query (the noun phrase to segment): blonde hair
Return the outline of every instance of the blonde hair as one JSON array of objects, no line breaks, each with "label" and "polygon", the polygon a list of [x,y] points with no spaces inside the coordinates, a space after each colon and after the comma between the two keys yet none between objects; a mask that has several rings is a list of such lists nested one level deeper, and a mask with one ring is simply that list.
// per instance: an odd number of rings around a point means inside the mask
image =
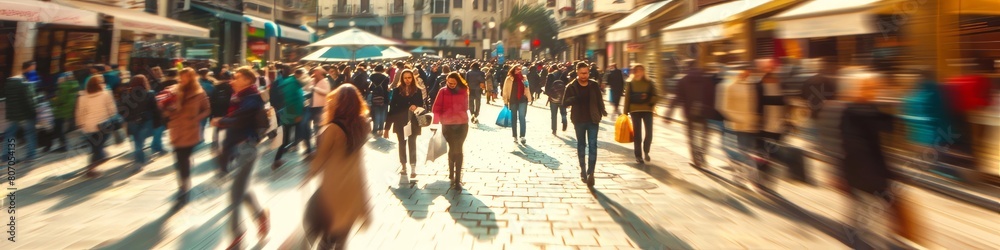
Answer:
[{"label": "blonde hair", "polygon": [[[645,66],[641,64],[634,64],[632,67],[633,72],[640,68],[642,68],[644,72],[644,73],[641,80],[651,82],[648,77],[648,73],[647,75],[645,71],[646,70]],[[636,73],[635,75],[634,73],[629,75],[629,78],[625,81],[629,82],[632,82],[636,80]]]},{"label": "blonde hair", "polygon": [[[179,78],[181,78],[181,81],[178,81],[177,91],[178,103],[183,107],[186,97],[195,95],[204,92],[199,82],[199,76],[193,68],[188,67],[181,70],[178,74]],[[190,75],[190,82],[184,82],[182,77],[186,75]]]}]

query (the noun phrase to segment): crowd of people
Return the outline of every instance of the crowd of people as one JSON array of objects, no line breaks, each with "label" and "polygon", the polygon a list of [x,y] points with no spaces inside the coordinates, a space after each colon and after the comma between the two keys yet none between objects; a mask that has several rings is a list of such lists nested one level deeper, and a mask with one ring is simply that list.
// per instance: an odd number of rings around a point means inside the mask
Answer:
[{"label": "crowd of people", "polygon": [[[119,70],[117,65],[94,65],[82,83],[71,73],[60,74],[56,86],[36,95],[35,84],[39,81],[32,62],[23,64],[24,75],[8,78],[4,87],[8,140],[20,136],[28,141],[26,158],[18,161],[30,162],[38,158],[36,147],[61,152],[77,148],[66,136],[78,128],[91,151],[83,175],[98,179],[100,165],[109,159],[103,148],[111,137],[121,144],[126,133],[133,143],[133,171],[139,173],[153,158],[168,154],[161,136],[168,134],[178,176],[177,209],[189,202],[192,154],[198,147],[209,146],[216,154],[217,178],[233,178],[231,202],[235,208],[247,204],[258,224],[258,235],[265,236],[269,230],[269,212],[259,204],[249,186],[253,165],[262,158],[257,146],[265,139],[281,140],[270,169],[282,169],[284,155],[301,150],[309,165],[307,177],[320,176],[321,186],[309,201],[305,225],[309,238],[321,240],[321,248],[343,247],[354,221],[369,216],[364,181],[363,150],[370,138],[389,138],[390,131],[396,134],[401,174],[417,177],[417,139],[430,124],[438,124],[448,146],[447,161],[452,188],[462,188],[463,148],[472,124],[480,123],[481,100],[503,106],[510,111],[510,128],[514,144],[527,145],[527,108],[544,100],[551,113],[550,128],[553,135],[574,127],[581,182],[594,187],[600,122],[610,115],[627,115],[632,121],[634,159],[640,164],[651,161],[654,109],[664,99],[662,85],[649,78],[644,65],[631,64],[627,73],[613,64],[603,72],[590,62],[516,61],[502,63],[469,59],[441,59],[347,64],[279,63],[251,66],[186,64],[180,67],[152,66],[140,74]],[[775,151],[789,128],[785,81],[793,76],[768,58],[750,64],[700,65],[689,60],[679,78],[666,118],[668,123],[675,107],[682,108],[693,167],[705,168],[711,130],[719,131],[730,161],[753,173],[769,172]],[[834,73],[828,70],[809,78],[802,87],[803,98],[830,101],[813,111],[817,129],[810,132],[837,139],[833,152],[842,162],[844,179],[858,194],[874,198],[889,188],[890,172],[876,134],[891,128],[892,117],[873,104],[875,90],[879,88],[878,76],[859,66]],[[232,209],[233,248],[240,245],[246,233],[240,222],[241,209]],[[931,104],[913,107],[910,113],[942,116],[929,110]],[[766,183],[763,174],[747,174],[745,179],[756,186]],[[918,120],[928,127],[945,126],[938,118]],[[37,127],[45,127],[53,136],[40,136]],[[206,143],[205,130],[213,127],[211,143]],[[149,138],[152,158],[144,152]],[[941,100],[925,97],[927,103]]]}]

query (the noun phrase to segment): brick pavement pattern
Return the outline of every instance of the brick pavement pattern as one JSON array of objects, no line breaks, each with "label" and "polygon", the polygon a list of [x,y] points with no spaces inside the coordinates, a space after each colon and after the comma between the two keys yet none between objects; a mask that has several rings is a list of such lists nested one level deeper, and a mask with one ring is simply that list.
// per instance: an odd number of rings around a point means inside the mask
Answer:
[{"label": "brick pavement pattern", "polygon": [[[373,219],[351,237],[348,249],[804,249],[844,249],[848,247],[759,196],[715,180],[689,167],[683,135],[660,129],[653,143],[652,162],[642,165],[635,164],[630,144],[614,144],[612,118],[601,124],[596,187],[592,193],[579,179],[573,128],[553,136],[549,130],[549,109],[536,106],[529,107],[527,145],[515,145],[508,129],[492,124],[501,107],[483,104],[481,124],[472,126],[466,143],[464,189],[448,190],[446,158],[418,166],[416,179],[400,175],[395,139],[372,139],[365,149]],[[42,161],[19,171],[17,198],[17,243],[3,242],[0,247],[18,249],[224,249],[232,237],[226,229],[230,181],[213,179],[215,166],[209,149],[199,149],[194,155],[192,202],[179,212],[169,213],[177,185],[173,155],[158,158],[142,172],[134,175],[127,170],[128,155],[101,165],[104,175],[94,180],[74,176],[86,160],[86,151],[47,155]],[[253,242],[253,249],[276,249],[301,227],[304,204],[318,184],[301,185],[306,166],[299,154],[289,153],[288,165],[273,173],[269,168],[276,144],[261,147],[265,152],[257,163],[252,186],[264,205],[271,209],[272,234],[262,242]],[[423,160],[430,132],[418,138],[419,159]],[[112,155],[132,150],[127,144],[108,147]]]}]

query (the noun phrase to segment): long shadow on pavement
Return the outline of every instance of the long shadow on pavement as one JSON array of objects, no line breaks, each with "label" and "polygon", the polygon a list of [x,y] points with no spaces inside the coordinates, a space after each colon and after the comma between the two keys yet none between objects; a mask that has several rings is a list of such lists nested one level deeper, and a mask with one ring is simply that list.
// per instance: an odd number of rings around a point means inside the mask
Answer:
[{"label": "long shadow on pavement", "polygon": [[[467,192],[464,187],[458,190],[451,189],[443,196],[450,202],[449,213],[457,223],[467,228],[471,234],[475,236],[478,240],[489,240],[495,238],[499,231],[494,212],[480,200],[473,195]],[[449,183],[443,181],[439,181],[428,185],[428,189],[448,188]],[[485,208],[485,212],[480,211]]]},{"label": "long shadow on pavement", "polygon": [[165,223],[173,216],[177,213],[177,210],[171,209],[160,217],[153,221],[148,223],[129,234],[120,238],[115,242],[103,242],[94,247],[97,249],[105,250],[118,249],[152,249],[165,238],[164,229]]},{"label": "long shadow on pavement", "polygon": [[[224,229],[227,225],[223,219],[227,215],[229,215],[232,208],[228,207],[202,223],[199,227],[186,230],[180,240],[179,249],[209,249],[215,247],[220,241],[222,237]],[[250,238],[245,238],[244,242],[246,242]]]},{"label": "long shadow on pavement", "polygon": [[636,243],[640,249],[695,249],[675,235],[661,228],[657,228],[647,223],[637,215],[617,202],[614,201],[598,190],[592,190],[592,193],[601,206],[605,209],[616,223],[620,225],[632,241]]},{"label": "long shadow on pavement", "polygon": [[643,172],[664,184],[688,193],[694,194],[702,197],[707,200],[733,209],[749,216],[755,216],[751,210],[738,200],[717,189],[708,189],[698,185],[691,183],[686,180],[677,177],[665,169],[650,163],[644,164],[631,163],[626,165]]},{"label": "long shadow on pavement", "polygon": [[388,153],[395,149],[397,143],[384,138],[377,138],[372,141],[369,141],[366,145],[368,148],[382,153]]},{"label": "long shadow on pavement", "polygon": [[523,146],[519,144],[518,147],[521,150],[510,153],[532,163],[545,165],[548,169],[557,169],[561,166],[561,162],[557,159],[541,151],[535,149],[529,145],[525,145]]},{"label": "long shadow on pavement", "polygon": [[[41,182],[26,188],[17,190],[19,198],[24,197],[24,204],[31,204],[50,199],[62,199],[56,204],[45,211],[52,212],[68,208],[88,200],[103,190],[115,186],[120,186],[128,183],[120,181],[133,177],[133,173],[129,167],[130,164],[123,164],[105,172],[99,177],[91,179],[92,178],[82,177],[82,169],[77,171],[60,176],[49,177]],[[55,189],[51,194],[43,195],[47,190]]]},{"label": "long shadow on pavement", "polygon": [[429,206],[433,203],[432,201],[440,194],[430,194],[417,187],[415,182],[410,182],[406,174],[400,174],[399,188],[394,188],[390,187],[390,190],[396,198],[400,200],[407,211],[410,217],[419,220],[426,219],[429,212]]}]

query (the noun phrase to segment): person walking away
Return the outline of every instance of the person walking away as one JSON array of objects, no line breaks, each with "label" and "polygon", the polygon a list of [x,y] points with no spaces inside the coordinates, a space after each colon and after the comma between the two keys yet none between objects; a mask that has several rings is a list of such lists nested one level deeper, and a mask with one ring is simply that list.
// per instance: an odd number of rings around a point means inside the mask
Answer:
[{"label": "person walking away", "polygon": [[568,126],[567,115],[567,111],[565,106],[561,105],[562,98],[566,88],[566,82],[560,79],[561,77],[558,73],[558,66],[552,66],[550,70],[553,72],[547,75],[548,80],[544,90],[547,96],[551,114],[551,128],[553,136],[557,134],[557,121],[558,115],[561,115],[562,127],[562,131],[566,131]]},{"label": "person walking away", "polygon": [[239,249],[246,232],[241,226],[242,205],[248,206],[255,216],[258,227],[258,236],[262,239],[269,234],[269,211],[260,205],[255,195],[249,186],[253,168],[259,157],[257,147],[262,135],[258,133],[258,128],[267,127],[267,124],[258,124],[267,121],[259,119],[264,113],[264,101],[254,83],[257,77],[249,66],[236,69],[231,84],[234,91],[228,112],[225,116],[218,119],[213,119],[212,125],[224,129],[226,134],[220,155],[216,158],[219,168],[219,177],[228,174],[230,164],[235,164],[234,168],[237,172],[232,184],[230,201],[231,207],[230,229],[235,238],[227,249]]},{"label": "person walking away", "polygon": [[[151,149],[154,151],[153,156],[155,157],[159,156],[166,155],[167,151],[164,149],[162,139],[163,135],[167,128],[166,125],[170,123],[168,118],[165,122],[153,130],[153,139],[151,143]],[[164,78],[160,81],[158,85],[154,87],[156,93],[160,93],[167,88],[175,85],[178,83],[177,79],[178,73],[177,69],[173,68],[169,68],[164,71]]]},{"label": "person walking away", "polygon": [[479,63],[472,63],[472,70],[467,73],[468,78],[469,102],[468,106],[472,115],[471,122],[478,125],[478,117],[480,113],[481,102],[483,91],[486,85],[486,73],[483,72]]},{"label": "person walking away", "polygon": [[932,71],[926,70],[921,70],[921,77],[916,89],[905,98],[902,107],[901,117],[907,128],[907,138],[915,147],[915,158],[922,160],[917,168],[933,171],[939,171],[939,157],[924,157],[928,152],[932,152],[941,140],[939,131],[948,131],[952,120],[948,111],[951,104],[947,102],[946,92],[937,81]]},{"label": "person walking away", "polygon": [[449,65],[445,65],[441,67],[441,73],[438,77],[433,80],[435,81],[430,82],[427,90],[428,91],[427,95],[429,98],[430,105],[433,106],[439,90],[441,90],[447,79],[448,74],[452,73],[451,67]]},{"label": "person walking away", "polygon": [[[624,112],[632,117],[632,122],[634,134],[634,153],[637,163],[642,164],[652,160],[649,154],[653,136],[652,126],[653,110],[659,100],[655,85],[646,75],[646,71],[644,66],[640,64],[636,64],[632,66],[632,73],[627,82],[624,91],[625,98]],[[614,96],[614,86],[612,86],[612,96]],[[707,143],[707,134],[704,136]],[[611,73],[612,77],[616,73]],[[705,128],[707,132],[707,126]]]},{"label": "person walking away", "polygon": [[[613,63],[610,65],[611,69],[607,72],[607,83],[610,88],[610,100],[612,105],[614,109],[612,114],[618,115],[620,110],[619,107],[619,103],[624,91],[625,85],[625,79],[623,71],[617,67],[617,64]],[[627,103],[623,105],[627,108],[631,104]],[[636,124],[634,120],[632,124]],[[625,112],[627,115],[628,111]],[[634,71],[634,65],[633,68]]]},{"label": "person walking away", "polygon": [[370,77],[367,71],[367,64],[363,63],[359,63],[357,67],[352,78],[352,82],[355,86],[362,94],[362,96],[367,96],[368,92],[369,80]]},{"label": "person walking away", "polygon": [[[22,75],[8,78],[4,86],[4,92],[3,94],[6,99],[6,110],[5,115],[9,125],[5,131],[5,137],[6,151],[3,152],[3,160],[11,162],[31,162],[37,159],[36,153],[38,142],[38,136],[36,128],[37,121],[35,94],[34,87],[32,82],[28,82],[26,77]],[[23,130],[24,137],[27,141],[27,156],[22,160],[16,158],[16,155],[10,155],[9,152],[15,152],[15,145],[25,145],[16,140],[17,134]],[[101,84],[99,80],[95,80],[95,83]]]},{"label": "person walking away", "polygon": [[113,91],[111,92],[117,94],[121,92],[120,88],[122,84],[122,75],[118,65],[114,64],[110,65],[105,65],[105,68],[102,74],[104,78],[107,89]]},{"label": "person walking away", "polygon": [[[296,70],[292,76],[285,77],[280,86],[280,94],[284,102],[282,108],[278,110],[278,117],[279,123],[282,127],[283,137],[283,144],[278,150],[275,157],[274,162],[271,166],[272,170],[276,170],[285,164],[282,157],[287,151],[297,146],[299,142],[304,140],[307,147],[307,154],[312,151],[312,147],[308,137],[301,133],[302,120],[304,119],[304,93],[299,82],[298,78],[304,76],[304,71],[300,70]],[[293,132],[295,135],[294,139],[292,136]]]},{"label": "person walking away", "polygon": [[530,65],[528,71],[526,72],[530,90],[530,94],[532,98],[532,102],[531,100],[529,104],[533,105],[533,101],[539,97],[540,97],[541,88],[544,86],[544,82],[541,80],[540,71],[539,69],[540,65]]},{"label": "person walking away", "polygon": [[509,72],[504,84],[503,97],[503,102],[507,105],[511,112],[511,125],[514,142],[518,144],[518,126],[520,123],[520,144],[526,144],[525,133],[526,135],[526,113],[528,104],[532,101],[532,97],[524,75],[522,74],[523,68],[519,65],[514,65]]},{"label": "person walking away", "polygon": [[495,80],[493,68],[492,66],[487,66],[482,69],[484,73],[485,81],[485,86],[484,90],[485,92],[486,104],[491,104],[495,102],[496,94],[494,90]]},{"label": "person walking away", "polygon": [[[697,67],[697,62],[693,60],[689,60],[685,62],[686,69],[685,76],[679,80],[675,98],[672,100],[666,116],[669,123],[673,114],[673,110],[679,105],[681,106],[684,118],[687,124],[687,133],[689,150],[693,166],[699,168],[703,168],[707,166],[707,161],[705,157],[709,144],[709,140],[707,118],[713,109],[714,103],[714,93],[712,81],[704,71]],[[632,124],[637,124],[634,120]]]},{"label": "person walking away", "polygon": [[162,116],[157,105],[155,94],[148,88],[150,87],[147,78],[143,75],[136,75],[130,81],[123,95],[122,106],[127,108],[129,112],[123,112],[124,118],[127,124],[127,128],[132,138],[134,146],[133,153],[134,167],[133,172],[139,172],[148,162],[144,150],[145,139],[151,136],[153,129],[162,123]]},{"label": "person walking away", "polygon": [[163,115],[169,119],[167,127],[170,132],[170,138],[176,159],[175,167],[179,175],[179,195],[176,204],[185,204],[188,199],[188,192],[190,188],[190,172],[192,164],[191,157],[195,146],[202,140],[203,134],[199,134],[200,122],[210,115],[210,106],[208,97],[198,82],[198,78],[194,69],[185,67],[180,73],[180,82],[166,89],[176,96],[176,101],[169,103],[160,103]]},{"label": "person walking away", "polygon": [[373,135],[376,137],[381,137],[385,128],[386,118],[387,118],[390,90],[389,92],[390,77],[384,72],[386,68],[382,65],[378,65],[374,67],[375,73],[370,76],[371,83],[369,88],[372,102],[371,109],[371,113],[373,125]]},{"label": "person walking away", "polygon": [[[86,89],[78,99],[75,116],[77,125],[79,126],[91,148],[91,157],[85,171],[85,176],[92,178],[98,177],[99,173],[95,171],[96,167],[107,160],[107,155],[104,149],[104,145],[113,130],[106,127],[100,127],[99,125],[116,115],[118,111],[111,94],[103,88],[103,78],[90,78]],[[11,90],[11,85],[8,81],[7,91]],[[8,109],[8,120],[12,111]],[[16,122],[11,125],[16,126]],[[11,100],[8,96],[8,102]]]},{"label": "person walking away", "polygon": [[61,143],[60,147],[56,148],[54,152],[67,152],[70,147],[66,135],[70,130],[65,127],[67,122],[72,119],[77,100],[79,83],[75,79],[72,73],[68,72],[64,72],[59,78],[57,87],[56,96],[51,100],[55,118],[54,123],[54,133],[56,133]]},{"label": "person walking away", "polygon": [[[226,81],[214,81],[214,89],[209,93],[211,112],[211,118],[214,119],[223,117],[227,114],[234,91],[231,85],[231,79]],[[222,129],[214,125],[212,144],[212,150],[217,151],[220,145],[219,134]]]},{"label": "person walking away", "polygon": [[[418,108],[424,106],[423,91],[423,87],[418,84],[414,72],[410,70],[403,70],[401,76],[401,81],[393,90],[391,95],[388,115],[390,122],[394,124],[393,129],[397,136],[399,148],[399,159],[402,166],[401,174],[407,174],[406,165],[409,161],[411,169],[410,177],[415,179],[416,157],[416,137],[421,134],[421,129],[413,112]],[[404,132],[407,127],[407,123],[412,131]],[[410,151],[407,155],[407,147]]]},{"label": "person walking away", "polygon": [[322,111],[326,101],[326,97],[331,91],[331,84],[324,69],[318,67],[313,69],[311,74],[312,78],[312,81],[310,85],[310,92],[312,92],[312,97],[310,100],[309,114],[313,128],[311,131],[317,131],[318,133],[322,121],[321,119]]},{"label": "person walking away", "polygon": [[449,178],[451,182],[451,186],[455,188],[461,188],[461,182],[462,168],[464,157],[463,146],[468,134],[469,128],[469,117],[467,112],[469,107],[468,99],[470,88],[466,82],[461,77],[458,73],[454,72],[447,75],[447,79],[446,86],[441,89],[438,93],[437,103],[433,105],[434,123],[442,124],[442,132],[444,137],[448,144],[448,158]]},{"label": "person walking away", "polygon": [[[198,78],[198,82],[202,89],[210,99],[215,91],[215,86],[217,81],[208,74],[212,71],[206,68],[201,69],[197,70]],[[199,133],[203,135],[205,130],[209,124],[210,117],[207,117],[200,122],[200,128]],[[205,142],[203,137],[198,144],[200,145]],[[211,100],[210,102],[210,109],[211,107]]]},{"label": "person walking away", "polygon": [[302,185],[306,185],[317,175],[321,176],[320,186],[307,202],[303,226],[306,233],[306,240],[311,243],[318,238],[320,242],[317,249],[346,249],[348,235],[355,224],[368,218],[371,212],[364,165],[364,146],[372,129],[367,120],[367,106],[360,92],[352,85],[345,85],[336,89],[326,99],[326,106],[322,123],[323,128],[317,143],[320,151],[325,152],[311,161],[310,166]]},{"label": "person walking away", "polygon": [[577,73],[577,77],[566,87],[566,91],[561,102],[563,106],[571,108],[571,119],[575,126],[577,141],[577,153],[581,170],[581,180],[589,186],[593,187],[595,183],[594,174],[596,166],[597,156],[597,137],[599,129],[599,125],[604,116],[607,116],[607,112],[603,103],[600,87],[597,81],[589,79],[590,71],[589,66],[585,63],[580,63],[576,65]]}]

